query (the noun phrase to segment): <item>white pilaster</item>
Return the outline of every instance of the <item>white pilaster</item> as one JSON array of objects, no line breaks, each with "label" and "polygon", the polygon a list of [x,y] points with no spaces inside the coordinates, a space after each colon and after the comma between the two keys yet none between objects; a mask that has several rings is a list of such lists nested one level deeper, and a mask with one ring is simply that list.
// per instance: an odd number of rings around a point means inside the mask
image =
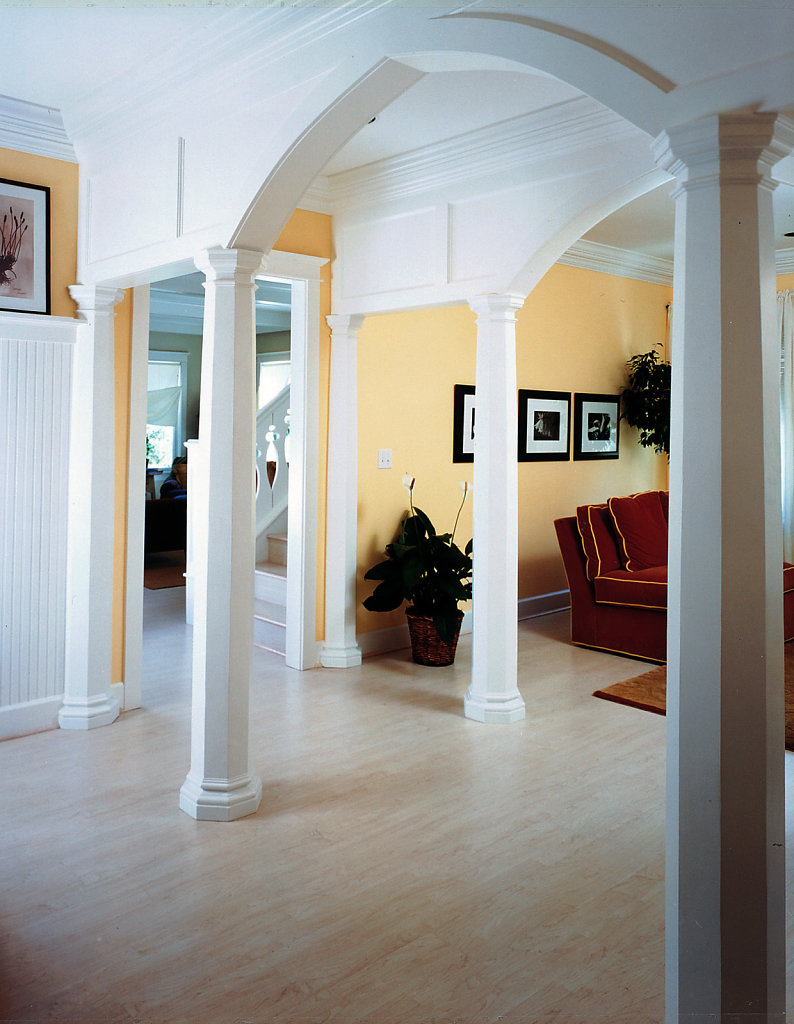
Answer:
[{"label": "white pilaster", "polygon": [[774,258],[770,166],[793,146],[794,132],[769,114],[714,117],[673,129],[656,141],[657,160],[677,178],[670,523],[667,700],[668,774],[667,861],[667,1022],[781,1022],[785,1020],[784,755],[782,593],[782,545],[779,467],[779,358],[775,337]]},{"label": "white pilaster", "polygon": [[325,633],[320,659],[324,666],[345,668],[361,664],[362,655],[356,639],[357,510],[358,502],[357,462],[358,450],[357,335],[365,317],[359,315],[326,317],[332,333],[331,340],[326,548]]},{"label": "white pilaster", "polygon": [[194,615],[191,767],[181,791],[180,807],[196,819],[229,821],[255,812],[261,799],[261,781],[251,775],[249,761],[249,711],[253,633],[255,418],[255,348],[254,275],[261,267],[263,253],[215,248],[202,252],[195,264],[207,275],[202,358],[200,442],[202,487],[193,487],[196,507],[193,559]]},{"label": "white pilaster", "polygon": [[469,303],[477,316],[476,405],[473,524],[473,637],[472,680],[464,701],[465,716],[485,723],[512,723],[525,717],[525,705],[517,686],[517,572],[518,524],[516,355],[515,332],[516,312],[524,303],[524,296],[495,294],[477,297]]},{"label": "white pilaster", "polygon": [[89,729],[112,723],[119,714],[119,702],[111,696],[114,514],[113,488],[115,383],[114,372],[114,309],[125,293],[115,288],[75,285],[69,291],[78,306],[78,325],[73,367],[70,430],[65,693],[58,717],[62,729]]}]

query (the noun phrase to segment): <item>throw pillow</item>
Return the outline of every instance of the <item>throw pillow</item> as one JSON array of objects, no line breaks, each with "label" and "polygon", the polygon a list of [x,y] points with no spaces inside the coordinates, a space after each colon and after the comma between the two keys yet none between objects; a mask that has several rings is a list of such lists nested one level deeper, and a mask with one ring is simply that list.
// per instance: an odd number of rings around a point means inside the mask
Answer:
[{"label": "throw pillow", "polygon": [[658,491],[649,491],[625,497],[614,497],[609,499],[609,509],[618,537],[624,567],[630,571],[649,568],[667,564],[668,553],[668,531],[667,522]]}]

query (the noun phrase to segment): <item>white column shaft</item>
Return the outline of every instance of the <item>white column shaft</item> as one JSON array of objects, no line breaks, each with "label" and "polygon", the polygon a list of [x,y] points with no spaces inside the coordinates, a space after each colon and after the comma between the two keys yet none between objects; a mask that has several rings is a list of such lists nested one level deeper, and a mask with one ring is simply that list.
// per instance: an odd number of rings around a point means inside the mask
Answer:
[{"label": "white column shaft", "polygon": [[362,656],[356,638],[356,576],[357,570],[358,442],[357,335],[365,317],[357,316],[329,316],[327,320],[332,330],[331,344],[327,496],[325,622],[325,639],[321,655],[322,664],[327,667],[348,667],[361,664]]},{"label": "white column shaft", "polygon": [[73,286],[69,291],[76,302],[81,323],[78,328],[73,368],[70,426],[69,514],[68,531],[65,691],[58,724],[65,729],[87,729],[112,723],[119,714],[119,703],[110,696],[112,636],[114,513],[113,491],[115,383],[114,370],[114,307],[125,295],[122,290],[92,286]]},{"label": "white column shaft", "polygon": [[249,772],[249,711],[253,633],[253,579],[255,555],[255,349],[254,274],[261,268],[262,254],[217,248],[202,253],[195,263],[207,275],[202,356],[200,443],[200,480],[194,483],[196,507],[193,560],[194,616],[191,768],[181,792],[180,807],[198,819],[231,820],[256,811],[261,798],[261,782]]},{"label": "white column shaft", "polygon": [[517,684],[517,561],[518,539],[517,416],[515,317],[525,298],[513,295],[488,295],[469,302],[477,316],[475,455],[473,503],[473,647],[472,680],[463,705],[467,717],[483,722],[508,723],[522,719],[526,711]]},{"label": "white column shaft", "polygon": [[678,177],[675,274],[668,639],[667,1022],[783,1021],[785,1017],[785,900],[784,877],[782,547],[779,466],[778,354],[775,338],[774,263],[770,167],[786,150],[776,142],[774,116],[753,115],[711,118],[670,131],[657,142],[657,159]]}]

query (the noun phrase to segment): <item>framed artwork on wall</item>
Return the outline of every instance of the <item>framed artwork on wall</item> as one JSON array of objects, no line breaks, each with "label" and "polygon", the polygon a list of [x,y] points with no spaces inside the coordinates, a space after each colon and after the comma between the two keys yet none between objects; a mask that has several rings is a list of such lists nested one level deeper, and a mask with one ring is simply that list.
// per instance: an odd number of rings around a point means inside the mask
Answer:
[{"label": "framed artwork on wall", "polygon": [[50,191],[48,187],[23,183],[0,178],[0,310],[44,314],[50,314]]},{"label": "framed artwork on wall", "polygon": [[567,461],[570,457],[570,417],[571,393],[564,392],[520,389],[518,393],[518,461]]},{"label": "framed artwork on wall", "polygon": [[474,462],[475,399],[475,386],[456,384],[454,390],[453,441],[453,462]]},{"label": "framed artwork on wall", "polygon": [[619,455],[619,411],[620,397],[616,395],[583,393],[575,395],[574,412],[574,460],[599,459],[617,459]]}]

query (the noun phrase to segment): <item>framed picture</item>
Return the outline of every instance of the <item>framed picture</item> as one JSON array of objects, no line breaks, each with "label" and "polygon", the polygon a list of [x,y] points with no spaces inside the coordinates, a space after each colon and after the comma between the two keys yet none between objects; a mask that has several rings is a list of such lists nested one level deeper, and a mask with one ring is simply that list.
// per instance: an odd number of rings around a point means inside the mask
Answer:
[{"label": "framed picture", "polygon": [[474,462],[475,400],[475,387],[469,385],[455,384],[454,389],[453,447],[453,462]]},{"label": "framed picture", "polygon": [[565,392],[520,389],[518,393],[518,461],[567,461],[570,457],[570,417],[571,395]]},{"label": "framed picture", "polygon": [[581,393],[575,395],[574,412],[574,459],[617,459],[619,455],[619,395],[613,395]]},{"label": "framed picture", "polygon": [[0,178],[0,310],[44,314],[50,314],[50,191],[48,187],[28,184]]}]

